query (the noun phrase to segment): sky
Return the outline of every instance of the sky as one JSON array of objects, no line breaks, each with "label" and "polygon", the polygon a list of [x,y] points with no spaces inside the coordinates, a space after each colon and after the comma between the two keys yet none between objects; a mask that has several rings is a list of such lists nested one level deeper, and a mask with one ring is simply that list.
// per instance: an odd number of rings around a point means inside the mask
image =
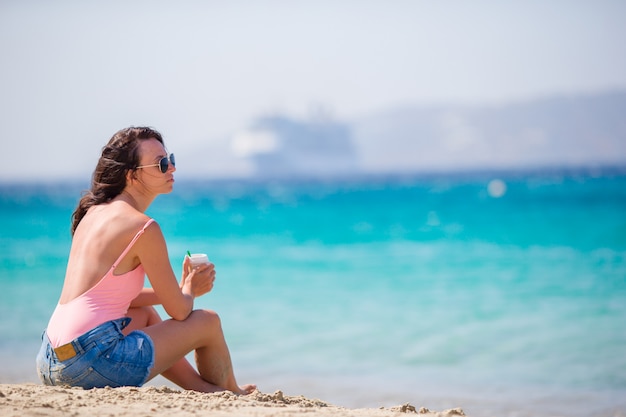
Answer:
[{"label": "sky", "polygon": [[445,0],[243,1],[70,1],[0,0],[0,140],[6,157],[0,167],[0,181],[89,179],[102,147],[117,130],[132,125],[151,125],[164,135],[169,150],[176,153],[179,176],[215,178],[250,174],[250,163],[233,153],[230,138],[248,127],[258,117],[275,113],[303,119],[321,108],[340,121],[350,122],[375,112],[402,105],[469,104],[498,104],[554,95],[583,94],[626,89],[625,2],[620,0],[476,1]]}]

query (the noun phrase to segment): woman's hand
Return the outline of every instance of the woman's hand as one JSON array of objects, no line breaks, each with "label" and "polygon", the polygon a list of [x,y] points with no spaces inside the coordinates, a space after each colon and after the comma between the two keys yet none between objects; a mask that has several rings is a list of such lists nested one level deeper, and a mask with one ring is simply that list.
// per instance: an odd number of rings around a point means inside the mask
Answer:
[{"label": "woman's hand", "polygon": [[194,297],[198,297],[207,293],[212,290],[216,274],[213,262],[211,263],[203,264],[194,268],[191,263],[189,257],[185,257],[183,264],[183,269],[182,278],[180,286],[183,293],[188,293]]}]

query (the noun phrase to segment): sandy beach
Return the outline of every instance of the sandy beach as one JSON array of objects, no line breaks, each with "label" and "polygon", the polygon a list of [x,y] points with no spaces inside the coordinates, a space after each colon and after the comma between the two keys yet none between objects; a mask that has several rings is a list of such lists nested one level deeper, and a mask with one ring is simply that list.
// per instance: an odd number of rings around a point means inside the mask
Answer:
[{"label": "sandy beach", "polygon": [[270,394],[257,391],[247,396],[237,396],[229,392],[209,394],[178,390],[167,387],[145,387],[139,388],[129,387],[86,390],[66,387],[49,387],[38,384],[0,384],[0,415],[7,417],[40,416],[73,416],[77,417],[108,416],[170,416],[181,417],[202,415],[247,417],[298,416],[388,417],[409,414],[416,414],[433,417],[464,416],[464,412],[458,408],[440,411],[429,410],[418,405],[404,404],[388,408],[349,409],[332,405],[320,400],[307,398],[300,396],[286,396],[280,391]]}]

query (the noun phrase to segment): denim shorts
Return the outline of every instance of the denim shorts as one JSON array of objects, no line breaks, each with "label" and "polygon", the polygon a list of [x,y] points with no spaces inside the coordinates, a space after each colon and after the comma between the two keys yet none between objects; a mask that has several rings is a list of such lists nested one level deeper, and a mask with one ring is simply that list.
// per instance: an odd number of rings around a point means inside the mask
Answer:
[{"label": "denim shorts", "polygon": [[154,344],[148,335],[140,331],[133,331],[126,337],[120,331],[130,323],[131,319],[127,317],[107,322],[85,333],[62,348],[63,354],[57,354],[51,345],[47,335],[44,331],[42,344],[36,360],[38,373],[41,380],[45,385],[62,385],[80,387],[86,389],[108,387],[133,386],[140,386],[145,383],[154,364]]}]

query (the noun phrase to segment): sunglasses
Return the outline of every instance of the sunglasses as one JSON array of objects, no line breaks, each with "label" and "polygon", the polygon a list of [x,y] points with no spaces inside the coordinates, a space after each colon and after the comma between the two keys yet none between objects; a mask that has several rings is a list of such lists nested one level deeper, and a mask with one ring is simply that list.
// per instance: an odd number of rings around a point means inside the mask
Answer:
[{"label": "sunglasses", "polygon": [[145,168],[149,167],[158,166],[161,172],[162,173],[166,173],[169,168],[169,166],[170,162],[172,166],[175,166],[175,158],[173,153],[172,153],[168,156],[161,158],[158,163],[154,164],[139,166],[135,168],[138,169]]}]

